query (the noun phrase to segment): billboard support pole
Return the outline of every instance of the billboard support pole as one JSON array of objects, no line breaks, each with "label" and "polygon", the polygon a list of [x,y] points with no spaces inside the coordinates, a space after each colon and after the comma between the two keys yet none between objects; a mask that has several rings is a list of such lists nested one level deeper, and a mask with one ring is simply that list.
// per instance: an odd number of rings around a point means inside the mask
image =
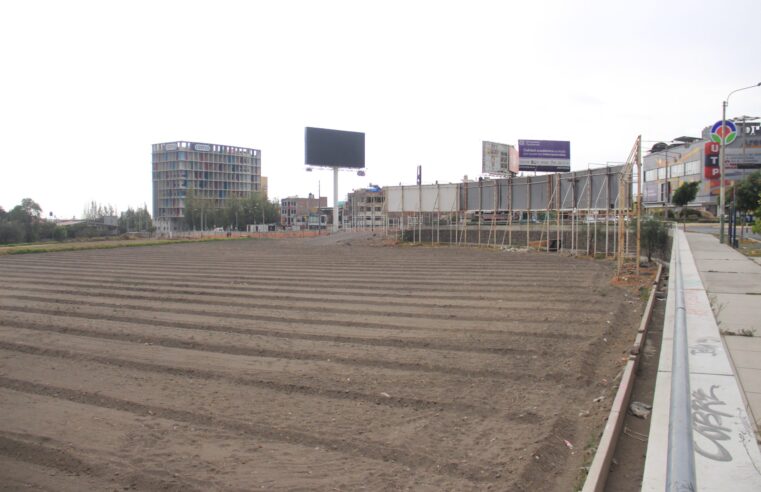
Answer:
[{"label": "billboard support pole", "polygon": [[333,167],[333,223],[332,232],[336,233],[339,229],[338,218],[338,167]]},{"label": "billboard support pole", "polygon": [[[509,211],[508,220],[508,231],[509,237],[508,242],[508,246],[512,249],[512,232],[513,208],[513,191],[514,193],[513,185],[513,181],[511,177],[508,183],[508,207]],[[504,242],[504,236],[503,239]]]},{"label": "billboard support pole", "polygon": [[556,172],[555,177],[555,181],[554,185],[555,189],[555,203],[557,204],[556,211],[556,222],[557,226],[556,235],[556,251],[559,255],[561,251],[562,232],[561,231],[561,209],[562,205],[561,192],[561,187],[560,174]]},{"label": "billboard support pole", "polygon": [[587,184],[584,186],[589,188],[587,192],[588,204],[587,211],[585,219],[586,239],[586,255],[590,254],[592,249],[590,246],[590,238],[589,217],[591,217],[592,199],[593,186],[592,185],[592,171],[588,168]]}]

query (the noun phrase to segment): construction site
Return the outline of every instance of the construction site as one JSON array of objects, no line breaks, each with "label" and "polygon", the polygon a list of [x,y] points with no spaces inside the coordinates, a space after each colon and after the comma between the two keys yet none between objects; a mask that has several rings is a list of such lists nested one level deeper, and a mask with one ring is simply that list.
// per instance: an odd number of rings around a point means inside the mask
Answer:
[{"label": "construction site", "polygon": [[385,236],[413,243],[481,246],[532,250],[617,259],[619,274],[627,260],[639,273],[640,235],[642,210],[640,181],[642,153],[641,137],[637,137],[625,163],[621,165],[592,168],[582,171],[516,177],[489,178],[459,183],[400,186],[385,187],[383,191],[382,226],[376,227],[377,217],[368,215],[348,225],[350,229],[368,230],[367,223],[373,224],[372,230],[382,231]]}]

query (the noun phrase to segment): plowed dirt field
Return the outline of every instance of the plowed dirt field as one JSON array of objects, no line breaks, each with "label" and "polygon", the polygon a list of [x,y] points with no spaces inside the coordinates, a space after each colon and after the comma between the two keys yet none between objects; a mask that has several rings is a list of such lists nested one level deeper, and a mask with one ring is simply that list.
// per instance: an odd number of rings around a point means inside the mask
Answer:
[{"label": "plowed dirt field", "polygon": [[584,459],[586,443],[601,429],[626,346],[633,340],[641,311],[640,298],[610,284],[612,263],[536,253],[510,253],[471,248],[386,246],[366,236],[344,234],[321,239],[247,240],[0,257],[0,488],[35,490],[570,490]]}]

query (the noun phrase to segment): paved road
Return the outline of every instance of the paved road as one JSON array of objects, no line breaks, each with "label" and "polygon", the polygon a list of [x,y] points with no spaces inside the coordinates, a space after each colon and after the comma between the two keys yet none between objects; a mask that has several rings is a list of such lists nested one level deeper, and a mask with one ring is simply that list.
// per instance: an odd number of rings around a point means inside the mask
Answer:
[{"label": "paved road", "polygon": [[[719,234],[719,224],[690,224],[688,223],[686,227],[687,232],[694,232],[710,234]],[[749,225],[742,234],[743,237],[751,238],[756,240],[761,241],[761,234],[757,234],[752,232]],[[738,237],[741,237],[741,232],[738,226]]]}]

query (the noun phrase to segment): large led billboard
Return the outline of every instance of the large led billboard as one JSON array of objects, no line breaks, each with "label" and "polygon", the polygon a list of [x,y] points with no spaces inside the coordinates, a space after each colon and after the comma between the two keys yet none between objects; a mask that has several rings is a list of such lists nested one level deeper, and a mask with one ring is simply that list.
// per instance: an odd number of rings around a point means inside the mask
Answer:
[{"label": "large led billboard", "polygon": [[309,166],[315,166],[341,168],[365,168],[365,133],[357,132],[305,127],[305,164]]},{"label": "large led billboard", "polygon": [[554,172],[566,172],[570,171],[570,141],[532,140],[519,140],[519,149],[520,171],[527,171]]}]

